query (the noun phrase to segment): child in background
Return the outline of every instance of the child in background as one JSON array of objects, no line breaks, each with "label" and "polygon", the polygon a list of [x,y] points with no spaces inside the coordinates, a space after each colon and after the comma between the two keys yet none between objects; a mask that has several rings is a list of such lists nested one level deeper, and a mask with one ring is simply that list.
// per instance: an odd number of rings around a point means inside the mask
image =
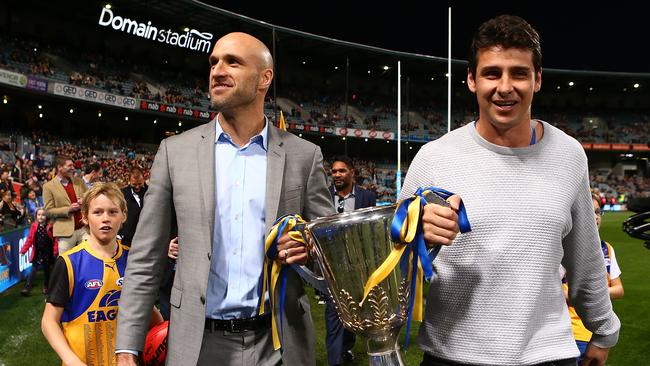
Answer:
[{"label": "child in background", "polygon": [[39,269],[43,269],[44,275],[43,294],[47,294],[51,268],[58,254],[58,245],[57,240],[53,235],[53,225],[47,222],[43,206],[36,209],[36,219],[31,225],[27,239],[19,253],[24,255],[31,248],[33,248],[29,259],[33,267],[24,287],[21,291],[21,295],[28,296],[31,290],[34,278]]},{"label": "child in background", "polygon": [[[119,188],[113,183],[101,183],[97,182],[85,195],[81,209],[83,221],[89,231],[89,238],[60,256],[55,264],[50,285],[50,290],[41,324],[42,331],[48,341],[65,365],[116,365],[115,348],[115,340],[118,306],[128,254],[128,248],[121,245],[117,238],[117,232],[126,219],[127,211],[125,199]],[[160,314],[154,307],[151,320],[152,326],[162,322]]]},{"label": "child in background", "polygon": [[[613,247],[605,241],[601,240],[601,246],[607,271],[607,277],[609,294],[611,299],[619,299],[623,297],[624,293],[622,282],[620,277],[621,271],[618,265]],[[575,340],[581,355],[577,358],[578,362],[582,361],[588,344],[591,339],[592,333],[586,328],[577,314],[575,308],[569,303],[568,294],[568,286],[564,272],[564,268],[561,268],[564,295],[569,307],[569,313],[571,321]],[[597,228],[600,229],[602,220],[601,201],[599,196],[592,193],[592,200]]]}]

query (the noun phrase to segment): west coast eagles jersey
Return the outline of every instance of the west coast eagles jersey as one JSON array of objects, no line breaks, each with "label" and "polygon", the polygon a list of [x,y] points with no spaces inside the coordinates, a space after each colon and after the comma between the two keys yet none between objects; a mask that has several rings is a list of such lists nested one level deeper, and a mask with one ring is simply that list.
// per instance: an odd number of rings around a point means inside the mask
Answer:
[{"label": "west coast eagles jersey", "polygon": [[67,268],[70,297],[70,301],[65,305],[61,320],[64,334],[69,345],[78,357],[89,366],[111,366],[116,364],[115,353],[115,340],[118,306],[128,254],[128,248],[118,243],[118,252],[112,259],[104,259],[91,249],[87,241],[83,241],[79,245],[62,255]]},{"label": "west coast eagles jersey", "polygon": [[[587,329],[578,315],[574,307],[570,305],[568,308],[575,340],[579,341],[588,342],[591,340],[592,332]],[[616,279],[621,273],[611,273],[613,254],[613,247],[608,243],[601,240],[601,249],[603,253],[607,274],[607,280],[608,288],[611,284],[611,275],[615,276]],[[563,281],[563,286],[568,287],[567,281]],[[616,263],[616,267],[618,271],[618,266]]]}]

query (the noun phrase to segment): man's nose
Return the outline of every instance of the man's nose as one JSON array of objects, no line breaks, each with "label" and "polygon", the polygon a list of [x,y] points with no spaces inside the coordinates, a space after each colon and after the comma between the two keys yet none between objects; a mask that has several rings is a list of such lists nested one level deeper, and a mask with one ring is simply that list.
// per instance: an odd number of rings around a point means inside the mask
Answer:
[{"label": "man's nose", "polygon": [[512,92],[513,90],[513,84],[511,78],[505,75],[503,76],[502,76],[499,82],[497,87],[497,91],[502,94],[508,94]]},{"label": "man's nose", "polygon": [[214,65],[213,66],[211,71],[212,75],[212,77],[217,77],[226,75],[225,69],[225,65],[221,60]]}]

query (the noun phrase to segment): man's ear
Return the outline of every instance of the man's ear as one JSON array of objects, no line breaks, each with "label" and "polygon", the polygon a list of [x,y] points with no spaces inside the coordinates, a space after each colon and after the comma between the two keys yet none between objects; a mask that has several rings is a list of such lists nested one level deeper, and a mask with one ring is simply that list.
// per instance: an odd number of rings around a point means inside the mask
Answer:
[{"label": "man's ear", "polygon": [[260,76],[260,80],[259,87],[261,89],[265,89],[265,90],[270,88],[273,78],[273,70],[271,69],[265,69],[261,72]]},{"label": "man's ear", "polygon": [[535,75],[535,81],[534,92],[537,92],[541,90],[542,78],[542,70],[540,67],[540,69]]},{"label": "man's ear", "polygon": [[467,83],[469,90],[473,93],[477,92],[476,91],[476,85],[474,77],[474,75],[470,69],[468,67],[467,76]]}]

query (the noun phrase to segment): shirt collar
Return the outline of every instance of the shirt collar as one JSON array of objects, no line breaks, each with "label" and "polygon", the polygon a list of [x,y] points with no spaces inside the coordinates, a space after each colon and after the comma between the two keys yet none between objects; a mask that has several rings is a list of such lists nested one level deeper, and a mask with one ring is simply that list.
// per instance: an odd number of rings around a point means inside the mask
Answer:
[{"label": "shirt collar", "polygon": [[69,180],[67,178],[61,177],[58,175],[56,175],[56,177],[63,185],[67,185],[69,182]]},{"label": "shirt collar", "polygon": [[[264,126],[261,132],[250,139],[248,143],[241,148],[245,148],[252,144],[257,144],[261,146],[267,152],[268,140],[268,118],[264,114]],[[226,142],[234,146],[236,146],[232,141],[231,137],[227,133],[223,131],[219,117],[221,115],[217,115],[217,120],[215,124],[216,133],[215,134],[216,138],[214,143],[222,142]]]},{"label": "shirt collar", "polygon": [[[343,199],[346,199],[355,197],[356,184],[353,183],[352,186],[353,186],[351,191],[350,192],[347,196],[343,197]],[[334,191],[337,196],[341,199],[340,195],[338,195],[338,191],[337,191],[335,186],[332,187],[334,187]]]}]

